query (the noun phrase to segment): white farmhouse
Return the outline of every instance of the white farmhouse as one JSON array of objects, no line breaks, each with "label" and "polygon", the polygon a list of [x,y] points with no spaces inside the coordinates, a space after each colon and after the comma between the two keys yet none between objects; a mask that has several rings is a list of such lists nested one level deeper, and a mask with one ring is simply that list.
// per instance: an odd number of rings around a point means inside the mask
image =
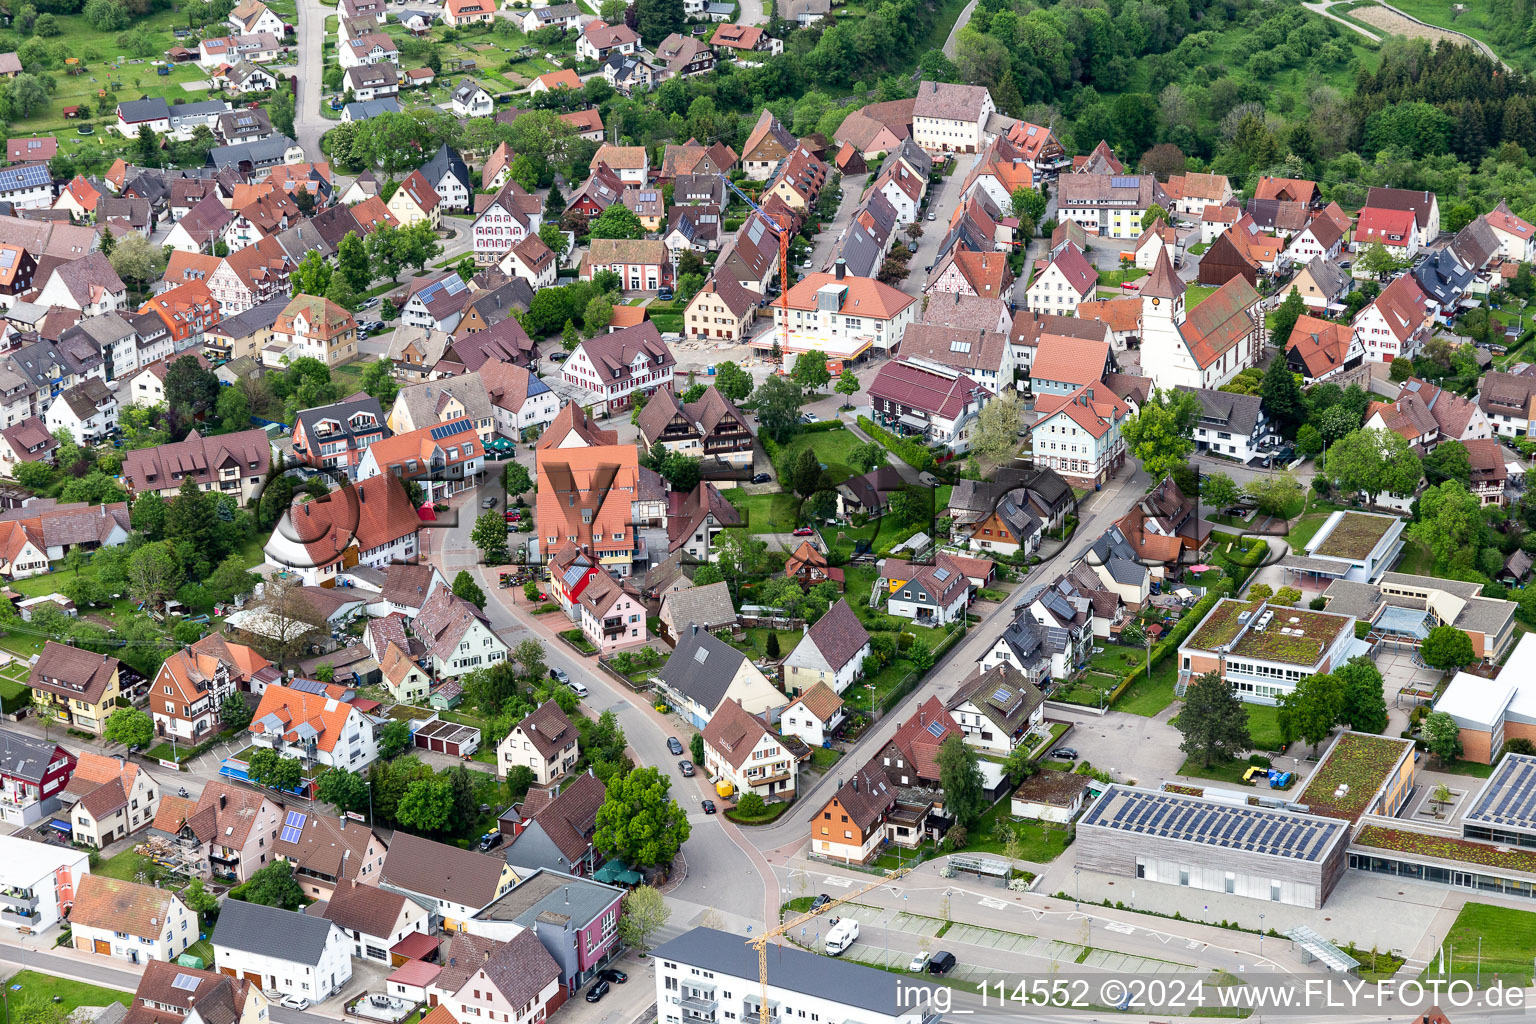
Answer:
[{"label": "white farmhouse", "polygon": [[839,599],[815,624],[807,629],[803,639],[783,662],[782,670],[785,689],[791,696],[803,694],[818,682],[826,684],[837,694],[841,694],[862,674],[862,660],[871,653],[871,638],[845,599]]},{"label": "white farmhouse", "polygon": [[198,918],[175,893],[169,890],[94,874],[87,874],[79,881],[70,918],[72,944],[76,950],[125,960],[133,964],[141,964],[151,960],[172,961],[199,938]]}]

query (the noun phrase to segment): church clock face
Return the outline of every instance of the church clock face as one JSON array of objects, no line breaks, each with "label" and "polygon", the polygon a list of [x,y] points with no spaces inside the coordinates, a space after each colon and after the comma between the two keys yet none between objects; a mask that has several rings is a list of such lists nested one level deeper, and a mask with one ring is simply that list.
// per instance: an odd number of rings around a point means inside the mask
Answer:
[{"label": "church clock face", "polygon": [[1157,308],[1160,304],[1160,298],[1154,297],[1152,300],[1152,305]]}]

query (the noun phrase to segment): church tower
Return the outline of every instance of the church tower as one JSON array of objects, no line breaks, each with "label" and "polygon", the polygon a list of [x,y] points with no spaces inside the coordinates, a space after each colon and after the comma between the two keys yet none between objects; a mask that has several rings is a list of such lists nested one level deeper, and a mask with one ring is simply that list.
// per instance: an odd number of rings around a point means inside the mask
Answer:
[{"label": "church tower", "polygon": [[1167,390],[1179,385],[1200,387],[1200,373],[1182,333],[1185,316],[1185,286],[1174,271],[1166,249],[1160,247],[1152,270],[1140,288],[1141,318],[1142,373],[1152,378],[1155,386]]}]

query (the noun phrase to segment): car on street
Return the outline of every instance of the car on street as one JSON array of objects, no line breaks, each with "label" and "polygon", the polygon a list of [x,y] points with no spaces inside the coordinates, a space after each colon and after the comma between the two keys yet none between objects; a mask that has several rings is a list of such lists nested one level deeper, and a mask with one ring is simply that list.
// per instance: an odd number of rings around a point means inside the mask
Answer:
[{"label": "car on street", "polygon": [[627,982],[628,978],[626,973],[621,970],[610,968],[599,972],[598,977],[602,980],[616,984],[623,984]]},{"label": "car on street", "polygon": [[772,478],[771,474],[767,473],[758,473],[753,476],[750,483],[759,484],[771,482]]},{"label": "car on street", "polygon": [[679,755],[683,753],[684,749],[679,740],[675,737],[669,737],[666,742],[669,752],[673,755]]},{"label": "car on street", "polygon": [[608,981],[600,979],[593,983],[587,992],[585,998],[587,1002],[592,1003],[598,1002],[610,991],[610,985]]},{"label": "car on street", "polygon": [[927,215],[927,220],[931,222],[936,220],[936,212],[930,211]]},{"label": "car on street", "polygon": [[695,767],[691,761],[686,759],[679,762],[678,767],[684,777],[693,777],[695,774]]},{"label": "car on street", "polygon": [[807,412],[802,417],[806,423],[813,423],[817,422],[817,416],[813,413]]},{"label": "car on street", "polygon": [[297,1010],[304,1010],[308,1008],[310,1004],[308,999],[301,997],[291,995],[283,997],[280,1001],[280,1006],[290,1009]]},{"label": "car on street", "polygon": [[909,972],[919,973],[925,970],[930,960],[930,953],[924,950],[917,953],[912,959],[907,968]]},{"label": "car on street", "polygon": [[823,893],[814,898],[811,906],[811,910],[818,910],[825,905],[833,901],[830,895]]},{"label": "car on street", "polygon": [[1078,752],[1073,748],[1069,747],[1062,747],[1054,749],[1049,756],[1052,758],[1062,760],[1076,760],[1079,756]]},{"label": "car on street", "polygon": [[498,498],[494,496],[488,496],[482,500],[481,507],[488,510],[497,506]]},{"label": "car on street", "polygon": [[549,668],[549,677],[563,684],[567,684],[571,681],[568,673],[561,669],[557,668]]},{"label": "car on street", "polygon": [[815,532],[809,527],[801,527],[792,531],[792,535],[799,537],[810,536]]},{"label": "car on street", "polygon": [[712,815],[717,813],[716,805],[712,799],[704,799],[701,803],[702,811],[707,815]]}]

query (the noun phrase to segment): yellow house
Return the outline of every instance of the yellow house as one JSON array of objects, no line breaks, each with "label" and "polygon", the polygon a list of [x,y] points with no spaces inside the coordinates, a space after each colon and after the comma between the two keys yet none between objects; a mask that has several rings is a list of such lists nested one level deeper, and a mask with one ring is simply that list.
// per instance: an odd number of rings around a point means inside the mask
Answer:
[{"label": "yellow house", "polygon": [[32,691],[34,704],[40,712],[69,727],[96,735],[102,733],[107,716],[115,709],[120,690],[119,662],[115,659],[49,640],[30,671],[28,684]]},{"label": "yellow house", "polygon": [[477,372],[405,387],[400,390],[387,418],[388,427],[396,436],[463,417],[472,421],[482,442],[488,442],[495,431],[494,412],[484,384]]},{"label": "yellow house", "polygon": [[434,229],[440,225],[441,215],[441,198],[419,170],[414,172],[404,180],[386,205],[403,229],[424,221],[430,223]]}]

